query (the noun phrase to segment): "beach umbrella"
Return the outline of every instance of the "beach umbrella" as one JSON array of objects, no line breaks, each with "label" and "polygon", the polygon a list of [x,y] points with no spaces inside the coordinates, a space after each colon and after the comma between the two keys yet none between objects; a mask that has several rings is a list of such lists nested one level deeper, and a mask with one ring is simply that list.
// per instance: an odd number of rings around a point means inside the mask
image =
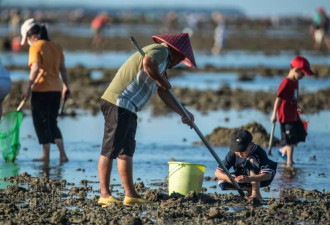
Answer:
[{"label": "beach umbrella", "polygon": [[[23,114],[21,111],[27,99],[23,99],[16,110],[8,113],[1,119],[0,124],[0,145],[3,159],[8,162],[14,162],[19,152],[20,148],[20,141],[19,137],[20,127],[23,120]],[[43,70],[40,70],[39,74],[37,76],[31,86],[31,90],[33,90],[34,86],[36,85],[43,74]]]}]

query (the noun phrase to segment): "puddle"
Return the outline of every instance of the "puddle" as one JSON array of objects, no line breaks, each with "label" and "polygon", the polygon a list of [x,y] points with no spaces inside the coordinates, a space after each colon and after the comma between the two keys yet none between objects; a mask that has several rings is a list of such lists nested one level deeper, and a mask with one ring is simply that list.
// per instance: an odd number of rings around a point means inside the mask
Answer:
[{"label": "puddle", "polygon": [[245,211],[246,209],[246,207],[242,205],[243,206],[224,206],[227,210],[227,212],[231,213]]},{"label": "puddle", "polygon": [[98,80],[102,79],[103,75],[103,72],[98,70],[93,70],[92,72],[91,70],[90,76],[92,80]]}]

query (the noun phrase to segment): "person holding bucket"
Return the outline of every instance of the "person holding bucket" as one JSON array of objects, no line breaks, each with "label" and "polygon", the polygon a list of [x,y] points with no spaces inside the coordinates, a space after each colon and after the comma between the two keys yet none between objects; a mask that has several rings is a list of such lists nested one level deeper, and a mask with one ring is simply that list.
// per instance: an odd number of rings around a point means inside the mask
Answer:
[{"label": "person holding bucket", "polygon": [[282,81],[278,89],[277,96],[274,103],[273,111],[271,117],[271,122],[277,122],[276,113],[278,116],[278,120],[281,126],[281,143],[284,147],[278,150],[279,155],[286,161],[286,167],[288,168],[292,167],[294,163],[293,158],[294,146],[298,144],[298,142],[304,142],[307,134],[299,115],[302,111],[298,106],[298,100],[299,80],[303,78],[306,74],[308,76],[314,74],[307,59],[300,56],[296,56],[291,62],[291,68],[288,74]]},{"label": "person holding bucket", "polygon": [[[30,75],[29,82],[22,98],[26,100],[31,96],[31,106],[33,122],[37,135],[40,144],[42,144],[43,152],[42,156],[34,161],[41,161],[45,162],[49,161],[50,147],[50,143],[55,143],[59,150],[60,155],[59,159],[60,163],[67,162],[68,158],[65,151],[61,132],[57,125],[57,119],[61,98],[65,101],[70,92],[69,87],[69,83],[65,67],[63,51],[61,47],[55,43],[49,40],[46,27],[35,22],[33,18],[32,18],[25,21],[21,28],[21,34],[22,36],[21,45],[30,44],[29,57]],[[58,74],[61,73],[63,84],[62,84]],[[33,90],[30,89],[35,82]],[[40,71],[44,71],[41,75]]]},{"label": "person holding bucket", "polygon": [[[249,195],[249,201],[261,203],[262,199],[260,192],[260,187],[265,187],[270,185],[276,173],[277,163],[269,159],[264,149],[263,149],[258,145],[254,144],[252,134],[247,130],[236,130],[232,133],[229,148],[230,150],[223,161],[224,166],[229,170],[230,168],[234,167],[234,173],[231,173],[235,180],[243,190],[248,191]],[[214,173],[218,180],[218,183],[222,190],[231,190],[235,189],[226,173],[225,174],[219,165]]]},{"label": "person holding bucket", "polygon": [[[185,117],[169,93],[171,86],[167,79],[166,70],[172,68],[181,62],[189,67],[196,67],[194,56],[189,37],[187,33],[178,33],[176,34],[156,35],[151,37],[155,43],[147,46],[143,48],[145,55],[144,57],[138,52],[131,56],[120,68],[101,98],[101,110],[104,116],[105,121],[104,128],[104,135],[101,154],[99,158],[98,166],[101,195],[97,203],[105,206],[111,203],[121,204],[121,202],[112,196],[109,188],[110,184],[110,177],[112,169],[113,160],[117,158],[117,166],[125,191],[124,205],[131,206],[135,204],[141,204],[149,202],[140,197],[134,188],[133,179],[133,157],[136,145],[135,137],[137,125],[137,112],[141,110],[149,101],[153,93],[157,90],[158,94],[164,103],[168,105],[171,109],[181,115],[183,123],[190,125],[189,119]],[[195,121],[193,115],[188,111],[191,121]]]}]

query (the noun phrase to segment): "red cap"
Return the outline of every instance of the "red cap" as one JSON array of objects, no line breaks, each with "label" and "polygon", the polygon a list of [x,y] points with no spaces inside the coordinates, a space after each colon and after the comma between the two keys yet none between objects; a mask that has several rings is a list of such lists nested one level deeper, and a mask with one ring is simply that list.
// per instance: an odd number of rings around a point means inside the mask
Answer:
[{"label": "red cap", "polygon": [[300,69],[304,75],[312,75],[315,73],[310,69],[310,65],[307,59],[303,57],[299,56],[295,57],[291,62],[291,67],[298,69]]},{"label": "red cap", "polygon": [[189,67],[197,67],[196,64],[192,48],[190,42],[189,36],[188,33],[178,33],[176,34],[172,34],[158,35],[152,36],[153,41],[157,43],[159,43],[163,42],[180,54],[186,57],[185,58],[182,62],[184,64]]}]

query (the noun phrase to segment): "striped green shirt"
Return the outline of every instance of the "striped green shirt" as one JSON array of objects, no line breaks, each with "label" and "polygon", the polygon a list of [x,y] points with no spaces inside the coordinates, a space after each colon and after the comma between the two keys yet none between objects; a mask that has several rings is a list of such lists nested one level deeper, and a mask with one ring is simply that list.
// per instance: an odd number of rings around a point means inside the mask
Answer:
[{"label": "striped green shirt", "polygon": [[[120,68],[112,81],[104,93],[102,98],[120,107],[124,108],[134,113],[141,110],[149,101],[152,95],[158,88],[158,86],[154,80],[148,75],[144,72],[142,65],[143,58],[138,51],[128,59]],[[147,46],[143,48],[145,55],[151,57],[157,61],[158,65],[159,73],[164,77],[169,61],[169,54],[168,50],[165,46],[158,44],[153,44]]]}]

